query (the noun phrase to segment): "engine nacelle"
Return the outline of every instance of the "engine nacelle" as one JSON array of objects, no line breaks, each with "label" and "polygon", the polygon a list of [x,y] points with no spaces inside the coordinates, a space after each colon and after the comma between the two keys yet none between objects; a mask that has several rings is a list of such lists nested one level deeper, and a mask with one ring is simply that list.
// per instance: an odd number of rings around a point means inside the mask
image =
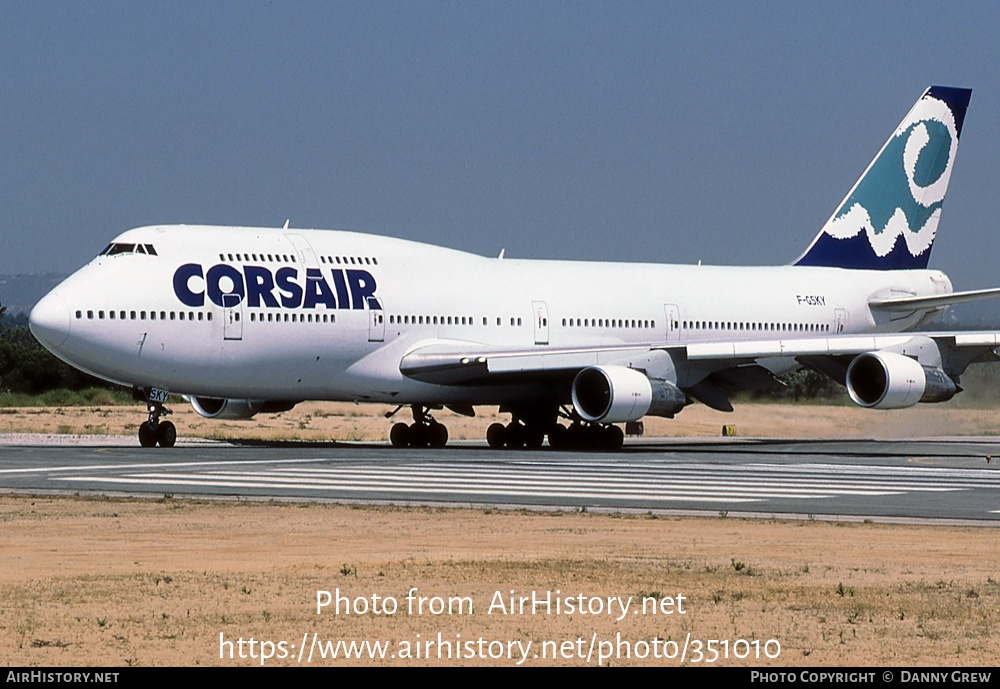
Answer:
[{"label": "engine nacelle", "polygon": [[240,399],[224,399],[204,397],[187,397],[195,411],[203,417],[224,420],[234,420],[249,419],[259,413],[275,413],[291,410],[298,402]]},{"label": "engine nacelle", "polygon": [[623,366],[596,366],[584,369],[576,376],[572,388],[572,399],[575,410],[584,420],[592,422],[613,423],[635,421],[646,415],[671,417],[683,408],[687,402],[686,395],[678,388],[668,381],[648,378],[643,372]]},{"label": "engine nacelle", "polygon": [[919,402],[940,402],[950,400],[958,392],[955,383],[939,368],[922,365],[913,358],[897,353],[876,351],[859,355],[849,365],[846,375],[847,389],[852,400],[862,407],[880,409],[897,409],[910,407]]}]

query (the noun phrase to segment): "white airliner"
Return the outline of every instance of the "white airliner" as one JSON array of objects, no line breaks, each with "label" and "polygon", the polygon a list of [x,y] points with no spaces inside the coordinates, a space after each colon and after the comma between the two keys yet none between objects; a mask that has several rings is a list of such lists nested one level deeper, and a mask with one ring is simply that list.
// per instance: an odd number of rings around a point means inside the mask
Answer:
[{"label": "white airliner", "polygon": [[526,260],[488,258],[409,241],[349,232],[242,227],[154,226],[129,230],[40,301],[30,315],[30,329],[44,346],[73,366],[110,381],[134,387],[148,401],[149,417],[138,429],[142,446],[173,446],[177,433],[172,423],[161,420],[168,392],[182,394],[205,417],[229,419],[288,409],[302,400],[354,400],[411,406],[414,422],[394,424],[389,435],[394,446],[444,446],[449,434],[430,412],[443,407],[472,416],[475,405],[498,405],[513,421],[490,426],[486,434],[491,447],[539,447],[547,436],[552,447],[621,447],[624,432],[617,426],[650,415],[672,417],[695,400],[722,411],[733,410],[727,397],[734,391],[776,386],[775,376],[805,366],[845,384],[852,400],[865,408],[892,409],[951,399],[969,362],[999,360],[1000,332],[903,332],[940,315],[948,304],[998,296],[1000,289],[955,293],[944,273],[926,269],[971,90],[933,86],[923,94],[802,256],[792,266],[732,267]]}]

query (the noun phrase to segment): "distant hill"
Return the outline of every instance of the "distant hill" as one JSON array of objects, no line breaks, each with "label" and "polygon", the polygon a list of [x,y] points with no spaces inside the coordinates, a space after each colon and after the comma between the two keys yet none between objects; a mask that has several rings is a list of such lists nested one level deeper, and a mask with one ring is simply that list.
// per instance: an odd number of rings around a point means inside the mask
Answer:
[{"label": "distant hill", "polygon": [[7,308],[8,314],[27,313],[48,292],[68,276],[62,273],[31,273],[16,275],[6,274],[0,276],[0,303]]}]

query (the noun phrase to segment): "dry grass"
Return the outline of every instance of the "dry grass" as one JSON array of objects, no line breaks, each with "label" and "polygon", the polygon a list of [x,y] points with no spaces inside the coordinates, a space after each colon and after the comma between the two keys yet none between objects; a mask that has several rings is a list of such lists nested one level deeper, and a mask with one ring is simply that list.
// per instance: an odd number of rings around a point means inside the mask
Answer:
[{"label": "dry grass", "polygon": [[[616,632],[629,641],[669,639],[779,640],[782,654],[768,665],[993,665],[1000,636],[1000,584],[995,581],[997,533],[994,529],[643,517],[460,510],[357,508],[311,504],[232,504],[216,502],[7,497],[0,498],[4,566],[0,572],[0,648],[11,665],[227,665],[236,662],[219,658],[219,637],[298,642],[306,632],[327,639],[413,640],[420,638],[511,640],[615,639]],[[494,592],[558,591],[564,596],[685,596],[685,615],[631,615],[621,622],[599,615],[487,615]],[[316,615],[316,590],[339,590],[349,597],[393,596],[405,607],[406,592],[414,586],[425,596],[470,596],[476,607],[473,615]],[[612,665],[658,664],[650,659],[618,658]],[[448,663],[435,658],[406,664]],[[727,664],[764,664],[732,659]]]},{"label": "dry grass", "polygon": [[[674,419],[645,418],[646,436],[661,437],[718,437],[724,424],[736,424],[738,435],[748,437],[872,438],[908,438],[950,435],[1000,435],[1000,416],[995,409],[962,408],[956,404],[918,405],[909,409],[886,412],[866,410],[855,406],[812,404],[765,404],[743,403],[731,414],[717,412],[701,405],[691,405]],[[385,405],[323,402],[306,402],[285,413],[259,415],[250,420],[224,421],[201,418],[187,404],[174,405],[171,420],[177,425],[179,435],[227,439],[272,439],[386,441],[393,422],[412,420],[406,409],[389,421],[383,416],[393,408]],[[0,433],[43,433],[135,435],[138,424],[146,418],[144,405],[105,407],[0,408]],[[435,412],[435,417],[447,425],[452,439],[484,439],[487,426],[494,421],[509,422],[509,415],[496,415],[495,409],[480,408],[475,418],[462,417],[446,410]]]}]

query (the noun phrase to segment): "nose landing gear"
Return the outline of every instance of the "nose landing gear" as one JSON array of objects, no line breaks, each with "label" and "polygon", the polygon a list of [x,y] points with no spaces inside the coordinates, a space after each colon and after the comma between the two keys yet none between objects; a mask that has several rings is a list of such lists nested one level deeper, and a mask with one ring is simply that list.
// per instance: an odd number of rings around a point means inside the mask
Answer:
[{"label": "nose landing gear", "polygon": [[175,424],[169,421],[160,421],[160,416],[167,416],[173,412],[162,405],[167,398],[167,392],[155,389],[148,390],[141,389],[142,396],[147,401],[148,420],[140,424],[138,431],[139,442],[142,447],[154,447],[158,445],[164,448],[174,447],[177,435]]}]

